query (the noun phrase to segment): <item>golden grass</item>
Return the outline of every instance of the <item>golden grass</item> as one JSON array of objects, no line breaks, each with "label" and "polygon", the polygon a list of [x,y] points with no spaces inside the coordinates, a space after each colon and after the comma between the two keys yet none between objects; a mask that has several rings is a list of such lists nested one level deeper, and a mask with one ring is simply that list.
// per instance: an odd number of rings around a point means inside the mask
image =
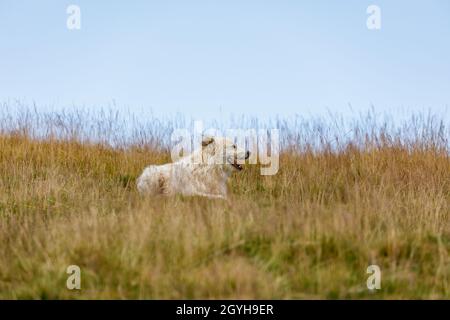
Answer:
[{"label": "golden grass", "polygon": [[[428,299],[449,298],[450,294],[450,160],[448,149],[425,143],[416,148],[396,142],[362,147],[348,145],[338,151],[323,150],[283,151],[280,161],[280,170],[276,176],[259,176],[258,166],[249,166],[241,173],[231,176],[229,200],[211,200],[197,197],[143,198],[136,193],[135,180],[147,164],[169,162],[169,153],[138,145],[116,147],[67,139],[34,139],[28,134],[8,132],[0,136],[0,298],[66,299],[79,298],[282,298],[419,298]],[[382,289],[371,293],[366,286],[366,268],[373,263],[379,265],[382,272]],[[66,267],[73,264],[80,266],[82,274],[82,289],[71,291],[66,288]]]}]

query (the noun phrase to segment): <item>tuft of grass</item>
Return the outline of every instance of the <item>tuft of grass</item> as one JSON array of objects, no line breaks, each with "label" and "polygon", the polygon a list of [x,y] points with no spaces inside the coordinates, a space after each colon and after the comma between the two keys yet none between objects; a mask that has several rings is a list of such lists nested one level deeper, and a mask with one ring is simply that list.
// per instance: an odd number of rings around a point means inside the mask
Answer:
[{"label": "tuft of grass", "polygon": [[[283,141],[279,172],[273,176],[261,176],[256,165],[232,176],[230,183],[230,198],[225,201],[192,197],[154,198],[138,196],[134,182],[146,165],[170,161],[170,153],[165,145],[158,145],[158,137],[167,137],[167,132],[145,131],[132,135],[135,139],[119,139],[116,130],[101,130],[97,128],[113,128],[117,117],[101,118],[95,132],[114,132],[114,143],[107,139],[88,139],[77,130],[85,121],[80,117],[57,114],[44,115],[32,112],[15,125],[3,116],[0,138],[0,280],[0,298],[15,299],[153,298],[168,299],[226,298],[275,299],[309,298],[342,299],[350,298],[441,299],[450,297],[450,161],[447,130],[441,124],[416,117],[401,128],[387,130],[387,124],[377,125],[370,121],[354,123],[352,136],[338,137],[343,130],[336,130],[335,139],[326,125],[278,122]],[[382,290],[368,291],[366,268],[373,264],[379,265],[382,273]],[[77,264],[81,269],[81,290],[68,291],[66,267]],[[40,131],[36,132],[35,123],[40,124]]]}]

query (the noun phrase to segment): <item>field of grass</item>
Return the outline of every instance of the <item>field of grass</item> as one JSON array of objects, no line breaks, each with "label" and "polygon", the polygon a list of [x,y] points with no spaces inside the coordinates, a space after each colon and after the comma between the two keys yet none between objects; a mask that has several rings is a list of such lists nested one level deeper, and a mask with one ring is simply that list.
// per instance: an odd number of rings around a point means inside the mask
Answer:
[{"label": "field of grass", "polygon": [[[284,145],[280,158],[280,170],[275,176],[260,176],[257,165],[250,165],[230,178],[230,195],[228,200],[213,200],[196,197],[153,198],[139,196],[134,181],[146,165],[170,161],[168,148],[158,145],[155,133],[141,134],[144,138],[117,145],[80,139],[78,134],[59,136],[69,124],[55,125],[64,116],[55,115],[30,125],[25,118],[2,116],[0,143],[0,298],[65,299],[241,298],[282,299],[312,298],[403,299],[407,298],[440,299],[450,297],[450,162],[448,130],[426,118],[411,118],[403,127],[412,130],[388,129],[384,124],[371,126],[372,120],[355,122],[346,140],[337,145],[321,138],[326,126],[311,126],[307,129],[282,127]],[[371,292],[366,287],[367,267],[373,263],[381,267],[381,289]],[[68,290],[66,269],[70,264],[81,267],[81,290]],[[39,123],[39,137],[31,128]],[[294,132],[305,132],[301,137]]]}]

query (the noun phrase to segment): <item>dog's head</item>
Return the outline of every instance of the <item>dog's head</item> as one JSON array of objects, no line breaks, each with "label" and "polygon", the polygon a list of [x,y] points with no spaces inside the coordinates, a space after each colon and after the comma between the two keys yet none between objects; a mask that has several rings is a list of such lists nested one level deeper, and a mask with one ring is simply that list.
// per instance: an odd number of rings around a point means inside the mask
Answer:
[{"label": "dog's head", "polygon": [[208,157],[208,161],[217,164],[221,164],[234,170],[241,171],[243,168],[242,164],[244,164],[246,159],[248,159],[250,155],[250,152],[241,147],[237,146],[231,139],[221,137],[203,136],[202,143],[203,153]]}]

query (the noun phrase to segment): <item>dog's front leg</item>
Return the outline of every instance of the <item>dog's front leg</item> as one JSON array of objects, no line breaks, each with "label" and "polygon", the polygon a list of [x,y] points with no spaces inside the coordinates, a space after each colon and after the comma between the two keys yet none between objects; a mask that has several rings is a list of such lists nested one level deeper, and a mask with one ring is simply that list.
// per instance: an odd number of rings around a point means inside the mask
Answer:
[{"label": "dog's front leg", "polygon": [[197,193],[197,195],[206,197],[214,199],[221,199],[226,200],[227,198],[227,196],[222,194],[213,194],[203,193],[199,192],[201,193]]}]

